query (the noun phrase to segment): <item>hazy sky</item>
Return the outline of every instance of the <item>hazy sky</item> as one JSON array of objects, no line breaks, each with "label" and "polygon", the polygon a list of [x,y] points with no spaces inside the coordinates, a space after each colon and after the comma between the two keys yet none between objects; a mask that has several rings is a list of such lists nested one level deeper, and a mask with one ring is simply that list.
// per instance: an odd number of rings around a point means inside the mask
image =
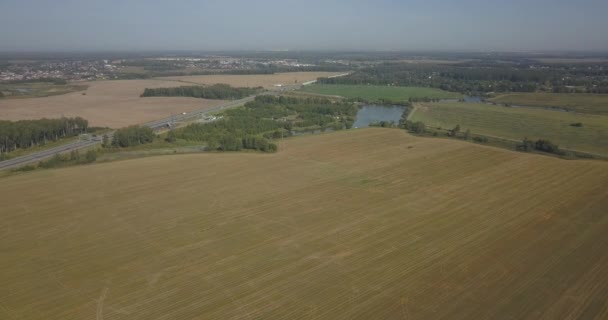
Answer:
[{"label": "hazy sky", "polygon": [[608,0],[410,0],[351,0],[295,0],[198,0],[108,0],[104,1],[72,0],[0,0],[0,51],[75,50],[232,50],[432,50],[475,51],[479,50],[518,51],[553,50],[608,51]]}]

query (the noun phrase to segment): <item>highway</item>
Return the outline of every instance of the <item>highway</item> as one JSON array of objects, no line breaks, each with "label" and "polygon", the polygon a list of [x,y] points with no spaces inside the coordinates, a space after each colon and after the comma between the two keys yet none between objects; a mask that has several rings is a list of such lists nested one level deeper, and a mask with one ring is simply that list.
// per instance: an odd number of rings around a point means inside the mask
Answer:
[{"label": "highway", "polygon": [[[142,124],[151,128],[156,131],[163,129],[169,129],[177,122],[193,120],[193,118],[201,118],[202,115],[212,112],[219,111],[224,109],[233,108],[254,100],[257,95],[274,95],[300,88],[303,85],[289,85],[281,86],[279,90],[267,91],[245,98],[238,100],[230,101],[212,108],[198,110],[187,113],[176,115],[162,119]],[[102,140],[98,138],[93,140],[82,140],[42,151],[4,161],[0,161],[0,170],[11,169],[51,157],[56,154],[65,153],[101,144]],[[349,73],[333,76],[330,78],[344,76],[349,74]],[[316,80],[305,83],[304,85],[315,83]],[[110,138],[113,136],[113,132],[107,133]]]},{"label": "highway", "polygon": [[0,161],[0,170],[10,169],[16,167],[28,164],[29,163],[35,162],[51,157],[56,154],[69,152],[73,150],[76,150],[93,146],[97,144],[101,143],[101,141],[93,140],[82,140],[42,151],[4,161]]},{"label": "highway", "polygon": [[[83,140],[67,144],[46,150],[19,157],[4,161],[0,161],[0,170],[12,169],[18,167],[52,157],[56,154],[67,153],[72,151],[91,147],[102,143],[101,139],[95,139],[93,140]],[[196,117],[200,117],[205,114],[229,108],[233,108],[254,100],[256,96],[251,96],[246,98],[238,100],[230,101],[212,108],[193,111],[185,114],[181,114],[154,121],[142,124],[156,130],[166,128],[170,128],[175,122],[189,120]],[[263,92],[262,94],[277,94],[274,92]],[[114,132],[106,134],[111,138]]]},{"label": "highway", "polygon": [[[212,112],[213,112],[242,105],[255,99],[255,96],[251,96],[246,98],[238,100],[231,101],[217,106],[212,108],[199,110],[177,115],[154,121],[142,124],[156,130],[164,128],[169,128],[175,122],[183,121]],[[262,94],[273,94],[266,92]]]}]

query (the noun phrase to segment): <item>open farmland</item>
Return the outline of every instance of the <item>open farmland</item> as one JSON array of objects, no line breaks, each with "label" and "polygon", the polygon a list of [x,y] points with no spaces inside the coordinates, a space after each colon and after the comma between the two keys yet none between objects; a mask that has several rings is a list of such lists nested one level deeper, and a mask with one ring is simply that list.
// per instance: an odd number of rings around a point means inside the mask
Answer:
[{"label": "open farmland", "polygon": [[222,100],[208,100],[178,97],[139,98],[146,87],[165,87],[184,86],[182,82],[161,80],[116,80],[114,81],[106,81],[84,82],[89,86],[84,95],[80,92],[41,98],[19,99],[0,99],[0,118],[4,120],[18,120],[31,119],[69,117],[79,116],[87,119],[92,126],[105,126],[117,128],[167,117],[174,114],[212,107],[222,103]]},{"label": "open farmland", "polygon": [[288,73],[265,74],[255,75],[212,75],[190,76],[165,77],[161,79],[169,79],[181,81],[193,84],[201,84],[208,85],[220,83],[228,84],[234,87],[255,87],[260,86],[271,90],[276,84],[289,85],[300,84],[317,79],[321,77],[326,77],[343,74],[339,72],[290,72]]},{"label": "open farmland", "polygon": [[422,87],[409,87],[387,86],[361,85],[337,85],[313,84],[302,88],[302,91],[317,94],[337,96],[342,96],[348,98],[360,98],[368,100],[377,100],[386,99],[394,101],[408,101],[409,98],[460,98],[460,94],[444,91],[439,89]]},{"label": "open farmland", "polygon": [[514,152],[450,140],[416,138],[396,129],[362,129],[286,140],[277,154],[207,154],[157,157],[21,174],[4,178],[0,190],[3,202],[0,251],[0,318],[5,319],[357,319],[550,319],[562,318],[605,319],[608,315],[608,214],[608,162],[570,161]]},{"label": "open farmland", "polygon": [[[513,108],[481,104],[459,103],[436,103],[432,104],[424,103],[419,106],[409,118],[413,121],[421,121],[433,127],[452,128],[459,124],[463,130],[470,129],[473,133],[521,141],[525,137],[532,139],[548,139],[558,144],[561,148],[604,155],[608,155],[608,116],[571,113],[531,108]],[[584,127],[572,127],[572,123],[582,123]]]},{"label": "open farmland", "polygon": [[151,88],[185,86],[195,83],[206,84],[224,83],[234,86],[247,86],[254,87],[259,86],[270,87],[288,80],[292,83],[296,80],[303,82],[334,73],[304,72],[267,75],[198,76],[170,78],[161,78],[150,80],[121,80],[86,82],[81,83],[89,86],[84,95],[80,92],[41,98],[21,99],[0,99],[0,119],[7,120],[17,120],[46,118],[71,117],[79,116],[88,120],[92,126],[105,126],[116,128],[147,122],[184,112],[215,107],[224,101],[179,97],[167,97],[139,98],[145,88]]},{"label": "open farmland", "polygon": [[515,105],[538,107],[554,107],[563,108],[574,111],[584,113],[608,115],[608,95],[604,94],[577,94],[555,93],[510,93],[497,96],[496,98],[490,99],[490,101]]}]

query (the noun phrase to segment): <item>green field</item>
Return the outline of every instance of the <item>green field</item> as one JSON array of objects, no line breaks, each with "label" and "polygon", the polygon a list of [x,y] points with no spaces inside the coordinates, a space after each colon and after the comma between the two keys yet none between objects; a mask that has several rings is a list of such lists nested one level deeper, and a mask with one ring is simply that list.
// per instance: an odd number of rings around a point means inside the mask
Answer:
[{"label": "green field", "polygon": [[608,315],[608,214],[608,163],[597,161],[569,161],[482,146],[455,140],[420,138],[408,135],[402,130],[369,128],[287,139],[276,154],[222,153],[152,157],[62,169],[28,172],[1,178],[0,191],[3,207],[0,228],[0,319],[54,320],[245,319],[459,319],[606,319]]},{"label": "green field", "polygon": [[516,105],[538,107],[556,107],[584,113],[608,115],[608,94],[603,95],[597,94],[582,94],[548,93],[512,93],[508,94],[504,94],[488,100],[494,102]]},{"label": "green field", "polygon": [[34,82],[32,83],[4,84],[0,84],[0,91],[4,95],[4,99],[17,98],[30,98],[45,97],[64,94],[88,89],[86,85],[68,84],[56,84],[49,82]]},{"label": "green field", "polygon": [[444,91],[439,89],[423,87],[409,87],[387,86],[357,85],[320,85],[314,84],[312,85],[304,86],[301,91],[310,93],[326,95],[340,96],[348,98],[359,98],[374,101],[383,99],[387,99],[393,101],[406,101],[410,98],[460,98],[461,94]]},{"label": "green field", "polygon": [[[414,121],[421,121],[430,126],[446,128],[452,128],[459,124],[463,130],[470,129],[472,133],[516,140],[520,140],[526,137],[533,139],[548,139],[558,144],[561,148],[604,155],[608,155],[608,116],[570,113],[531,108],[512,108],[482,104],[454,103],[441,103],[429,104],[425,103],[416,108],[410,119]],[[584,127],[574,127],[569,124],[581,122]]]}]

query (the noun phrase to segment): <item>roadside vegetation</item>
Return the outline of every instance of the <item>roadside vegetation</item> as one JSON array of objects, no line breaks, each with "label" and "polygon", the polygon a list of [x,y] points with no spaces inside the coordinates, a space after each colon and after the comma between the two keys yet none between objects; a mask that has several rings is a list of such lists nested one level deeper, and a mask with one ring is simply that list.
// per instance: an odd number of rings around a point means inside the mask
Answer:
[{"label": "roadside vegetation", "polygon": [[47,119],[33,120],[9,121],[0,120],[0,160],[6,158],[8,154],[17,150],[30,148],[38,146],[44,145],[50,142],[54,142],[88,132],[88,121],[79,117],[74,118]]},{"label": "roadside vegetation", "polygon": [[353,103],[343,102],[333,102],[327,99],[319,98],[310,98],[278,97],[267,95],[265,96],[257,96],[254,101],[247,103],[244,107],[223,111],[221,119],[208,123],[197,123],[191,124],[186,127],[169,132],[167,139],[171,141],[181,139],[191,141],[200,141],[206,143],[209,150],[236,151],[243,149],[252,149],[267,152],[273,152],[277,150],[277,146],[272,140],[288,137],[298,132],[350,129],[352,127],[358,108]]},{"label": "roadside vegetation", "polygon": [[254,88],[237,87],[236,88],[226,84],[217,84],[209,86],[186,86],[166,88],[146,88],[140,97],[190,97],[208,99],[226,100],[235,99],[241,99],[257,93],[261,91],[262,87]]},{"label": "roadside vegetation", "polygon": [[[136,146],[153,142],[155,135],[152,129],[146,126],[132,126],[120,129],[115,131],[111,144],[112,147],[119,147],[123,148]],[[108,140],[104,137],[103,145],[108,147]]]},{"label": "roadside vegetation", "polygon": [[275,152],[278,148],[276,141],[293,135],[334,130],[350,129],[353,125],[358,108],[354,103],[341,101],[337,102],[322,98],[301,98],[265,95],[261,96],[239,108],[226,110],[216,115],[220,119],[204,123],[193,123],[185,127],[173,129],[158,136],[151,128],[144,126],[132,126],[116,130],[111,138],[107,135],[102,135],[102,148],[92,150],[83,155],[77,153],[58,155],[35,166],[26,166],[12,171],[26,171],[92,163],[96,161],[110,161],[152,155],[201,152],[206,151],[240,151],[249,150],[263,152]]}]

